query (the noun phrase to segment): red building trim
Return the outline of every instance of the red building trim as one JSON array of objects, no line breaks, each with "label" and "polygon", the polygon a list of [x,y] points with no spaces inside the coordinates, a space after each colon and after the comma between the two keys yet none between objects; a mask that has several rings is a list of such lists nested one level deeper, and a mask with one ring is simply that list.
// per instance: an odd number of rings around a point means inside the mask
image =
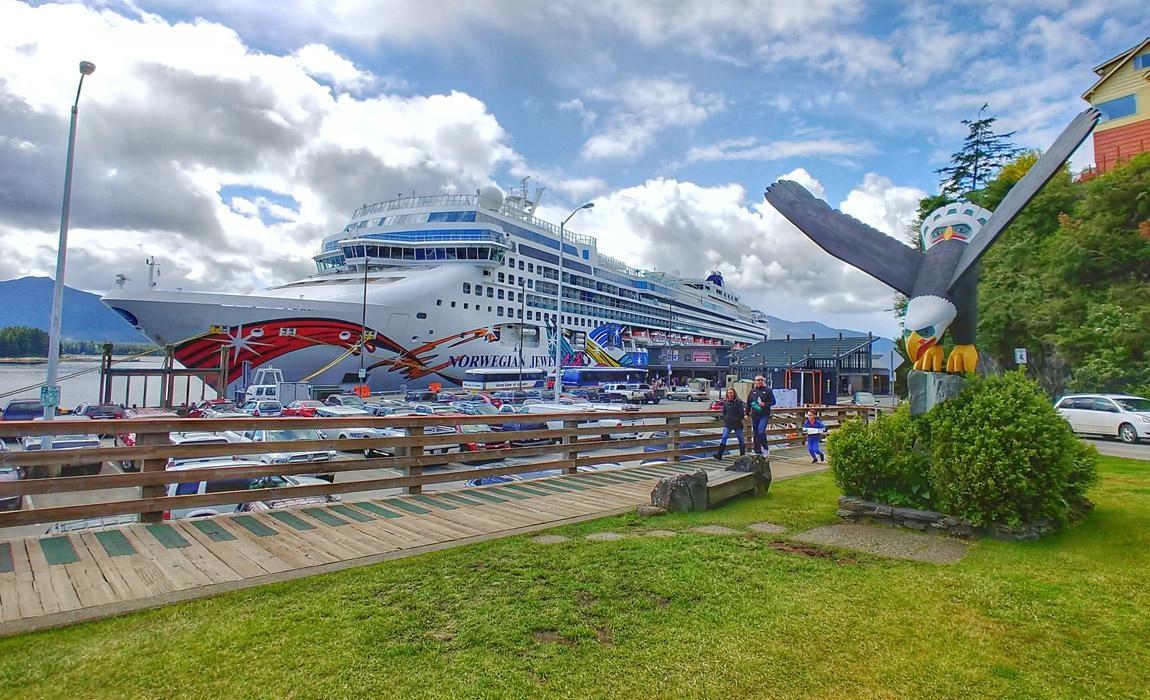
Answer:
[{"label": "red building trim", "polygon": [[1096,173],[1100,175],[1128,160],[1139,153],[1150,151],[1150,119],[1146,119],[1120,127],[1100,131],[1096,130],[1093,135],[1096,167]]}]

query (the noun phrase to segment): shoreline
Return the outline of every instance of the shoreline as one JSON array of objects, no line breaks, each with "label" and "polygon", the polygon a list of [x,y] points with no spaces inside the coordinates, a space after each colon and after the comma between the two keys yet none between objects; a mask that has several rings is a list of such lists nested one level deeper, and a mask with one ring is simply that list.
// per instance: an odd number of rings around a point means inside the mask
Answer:
[{"label": "shoreline", "polygon": [[[47,364],[48,357],[0,357],[0,365],[36,365]],[[97,355],[64,355],[60,357],[60,362],[100,362],[101,356]],[[127,359],[112,357],[118,362],[133,362],[138,361],[138,358]]]}]

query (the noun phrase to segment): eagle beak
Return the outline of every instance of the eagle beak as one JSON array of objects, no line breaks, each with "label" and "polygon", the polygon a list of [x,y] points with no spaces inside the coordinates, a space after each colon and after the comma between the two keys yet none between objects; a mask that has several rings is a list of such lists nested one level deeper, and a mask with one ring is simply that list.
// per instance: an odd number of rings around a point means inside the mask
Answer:
[{"label": "eagle beak", "polygon": [[943,237],[942,235],[942,240],[949,240],[953,238],[954,232],[952,227],[948,226],[944,232]]},{"label": "eagle beak", "polygon": [[912,331],[905,339],[905,347],[908,355],[913,361],[917,361],[926,351],[937,343],[937,338],[932,337],[928,338],[924,338],[917,333]]}]

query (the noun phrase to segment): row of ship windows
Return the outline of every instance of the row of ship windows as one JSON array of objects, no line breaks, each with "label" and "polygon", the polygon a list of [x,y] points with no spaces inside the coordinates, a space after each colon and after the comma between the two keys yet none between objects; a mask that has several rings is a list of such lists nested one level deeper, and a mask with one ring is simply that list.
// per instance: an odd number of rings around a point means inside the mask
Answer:
[{"label": "row of ship windows", "polygon": [[[490,306],[486,307],[488,313],[494,312],[497,316],[502,317],[532,320],[553,324],[556,314],[547,313],[530,309],[526,310],[525,315],[523,309],[516,309],[512,307]],[[564,315],[564,325],[570,327],[579,327],[594,328],[607,322],[606,320]],[[471,302],[461,302],[462,310],[471,310]],[[458,308],[459,301],[449,301],[449,308]],[[421,312],[416,314],[417,319],[423,319],[427,317],[426,313]],[[483,305],[476,302],[474,306],[475,310],[482,310]],[[443,306],[443,299],[436,299],[436,306]],[[518,302],[523,303],[522,294],[518,294]],[[511,300],[510,293],[507,300]]]}]

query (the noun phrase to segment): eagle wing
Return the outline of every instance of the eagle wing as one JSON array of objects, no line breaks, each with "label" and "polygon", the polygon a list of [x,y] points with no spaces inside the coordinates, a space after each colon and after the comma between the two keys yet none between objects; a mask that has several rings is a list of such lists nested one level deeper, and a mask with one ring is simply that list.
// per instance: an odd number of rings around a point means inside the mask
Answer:
[{"label": "eagle wing", "polygon": [[1025,176],[1014,185],[986,223],[966,247],[950,280],[950,289],[954,288],[964,273],[974,265],[996,239],[1059,169],[1091,132],[1099,119],[1100,114],[1095,108],[1089,108],[1078,114],[1046,152],[1038,159]]},{"label": "eagle wing", "polygon": [[818,245],[833,256],[858,268],[905,295],[911,296],[918,270],[924,256],[918,251],[842,212],[831,209],[829,205],[817,198],[796,182],[782,180],[767,188],[765,199],[785,217]]}]

